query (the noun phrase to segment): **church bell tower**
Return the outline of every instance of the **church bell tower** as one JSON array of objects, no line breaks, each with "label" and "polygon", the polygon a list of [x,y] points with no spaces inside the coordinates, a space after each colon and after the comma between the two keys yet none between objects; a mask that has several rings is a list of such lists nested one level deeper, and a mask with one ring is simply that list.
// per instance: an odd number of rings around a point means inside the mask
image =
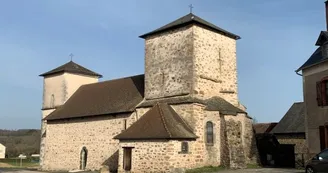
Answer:
[{"label": "church bell tower", "polygon": [[214,96],[220,96],[234,105],[238,105],[237,83],[236,42],[240,37],[210,23],[191,13],[140,37],[145,39],[145,99],[149,100],[183,96],[189,95],[197,98],[204,99],[210,98]]},{"label": "church bell tower", "polygon": [[43,99],[42,108],[41,133],[40,156],[40,165],[42,169],[43,164],[43,160],[45,152],[46,138],[46,124],[47,126],[46,120],[42,120],[66,102],[75,91],[81,86],[85,84],[95,83],[99,81],[97,80],[103,76],[90,70],[72,61],[71,61],[63,65],[45,73],[39,75],[44,78],[43,83]]}]

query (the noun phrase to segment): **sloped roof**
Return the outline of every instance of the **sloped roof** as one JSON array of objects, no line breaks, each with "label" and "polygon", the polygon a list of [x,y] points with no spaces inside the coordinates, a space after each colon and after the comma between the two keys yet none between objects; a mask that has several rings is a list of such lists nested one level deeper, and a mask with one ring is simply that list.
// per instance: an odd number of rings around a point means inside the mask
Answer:
[{"label": "sloped roof", "polygon": [[218,32],[232,38],[237,40],[240,39],[240,36],[236,35],[225,30],[197,16],[192,13],[189,13],[189,14],[182,17],[170,23],[155,30],[140,36],[142,38],[146,38],[146,37],[151,35],[156,34],[181,27],[190,24],[197,24],[203,26],[212,30],[216,32]]},{"label": "sloped roof", "polygon": [[44,119],[49,120],[54,120],[61,119],[82,117],[98,115],[111,114],[119,113],[130,112],[134,111],[136,105],[142,101],[144,94],[144,75],[138,75],[119,79],[102,82],[91,84],[83,85],[68,99],[64,105],[58,108],[48,116]]},{"label": "sloped roof", "polygon": [[205,100],[193,97],[189,95],[185,96],[175,97],[169,98],[150,100],[145,100],[136,107],[149,107],[154,105],[158,102],[161,103],[176,104],[193,103],[197,103],[205,105],[205,110],[212,111],[220,111],[221,114],[226,115],[236,115],[239,113],[246,113],[246,112],[236,107],[224,99],[220,97],[216,96]]},{"label": "sloped roof", "polygon": [[271,132],[272,133],[304,133],[305,131],[305,103],[303,102],[297,102],[293,104],[284,116],[275,127]]},{"label": "sloped roof", "polygon": [[82,74],[92,76],[102,77],[103,76],[86,68],[72,61],[69,62],[52,70],[47,72],[40,75],[38,76],[46,76],[60,73],[67,72],[77,74]]},{"label": "sloped roof", "polygon": [[328,32],[326,31],[321,31],[321,32],[316,42],[316,46],[321,46],[319,47],[318,47],[306,62],[300,67],[295,71],[298,72],[304,69],[328,60],[328,57],[326,57],[322,56],[322,47],[321,47],[327,40],[328,42]]},{"label": "sloped roof", "polygon": [[253,127],[255,131],[256,134],[267,133],[268,133],[279,123],[257,123],[253,125]]},{"label": "sloped roof", "polygon": [[114,139],[127,140],[155,139],[196,139],[197,137],[192,131],[192,130],[184,120],[176,113],[172,107],[165,103],[157,103],[152,109],[145,113],[141,118],[120,134],[114,137]]}]

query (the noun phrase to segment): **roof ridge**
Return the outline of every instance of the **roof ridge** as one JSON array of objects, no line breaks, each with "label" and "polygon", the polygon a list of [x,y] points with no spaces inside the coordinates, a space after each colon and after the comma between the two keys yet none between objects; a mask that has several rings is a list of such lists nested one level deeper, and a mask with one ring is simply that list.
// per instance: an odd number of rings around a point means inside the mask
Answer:
[{"label": "roof ridge", "polygon": [[140,76],[144,76],[144,74],[137,74],[139,75],[127,76],[119,78],[112,79],[108,80],[100,81],[95,83],[91,83],[82,85],[82,86],[86,86],[96,84],[100,84],[104,83],[109,82],[120,80],[127,79]]},{"label": "roof ridge", "polygon": [[164,126],[164,128],[169,135],[169,137],[173,137],[172,136],[169,130],[168,129],[168,128],[166,124],[164,116],[161,108],[158,102],[157,101],[156,106],[157,106],[159,110],[159,114]]},{"label": "roof ridge", "polygon": [[[190,125],[187,123],[186,122],[183,118],[184,117],[182,117],[178,114],[177,113],[178,116],[182,121],[188,128],[192,133],[193,131]],[[172,109],[175,110],[169,105],[167,106],[171,107],[168,109]]]}]

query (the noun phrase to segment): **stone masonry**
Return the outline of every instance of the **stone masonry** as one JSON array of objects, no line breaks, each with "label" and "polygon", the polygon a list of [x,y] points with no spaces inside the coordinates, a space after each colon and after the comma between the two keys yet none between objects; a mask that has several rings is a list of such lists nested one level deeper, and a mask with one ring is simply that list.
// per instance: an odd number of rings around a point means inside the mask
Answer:
[{"label": "stone masonry", "polygon": [[[53,75],[45,77],[43,83],[43,91],[42,114],[42,119],[43,119],[56,109],[58,107],[64,104],[67,100],[81,85],[98,82],[98,78],[96,77],[67,73],[64,73],[59,75]],[[46,135],[47,124],[46,120],[42,120],[41,121],[41,132],[40,155],[40,162],[41,170],[43,167],[43,162],[45,155]]]},{"label": "stone masonry", "polygon": [[104,165],[108,165],[111,170],[117,170],[118,152],[118,140],[111,139],[116,135],[120,133],[124,130],[124,120],[127,120],[127,124],[131,124],[131,121],[135,121],[135,113],[130,115],[129,114],[116,116],[111,115],[77,119],[52,121],[51,123],[47,125],[47,142],[45,146],[45,152],[46,152],[43,170],[61,170],[66,171],[74,169],[79,169],[80,163],[80,154],[82,147],[86,147],[88,152],[86,169],[93,170],[99,170]]},{"label": "stone masonry", "polygon": [[215,96],[219,96],[223,98],[237,106],[239,106],[237,94],[237,78],[236,55],[236,40],[211,31],[195,25],[180,28],[146,38],[145,43],[145,99],[152,99],[185,95],[191,94],[204,99]]}]

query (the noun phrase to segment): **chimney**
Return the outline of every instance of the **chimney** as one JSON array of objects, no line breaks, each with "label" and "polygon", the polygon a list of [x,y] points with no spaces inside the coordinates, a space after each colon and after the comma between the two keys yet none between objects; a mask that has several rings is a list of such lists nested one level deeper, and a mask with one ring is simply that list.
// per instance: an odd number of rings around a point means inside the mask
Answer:
[{"label": "chimney", "polygon": [[328,32],[328,0],[326,0],[325,3],[326,19],[326,28]]}]

